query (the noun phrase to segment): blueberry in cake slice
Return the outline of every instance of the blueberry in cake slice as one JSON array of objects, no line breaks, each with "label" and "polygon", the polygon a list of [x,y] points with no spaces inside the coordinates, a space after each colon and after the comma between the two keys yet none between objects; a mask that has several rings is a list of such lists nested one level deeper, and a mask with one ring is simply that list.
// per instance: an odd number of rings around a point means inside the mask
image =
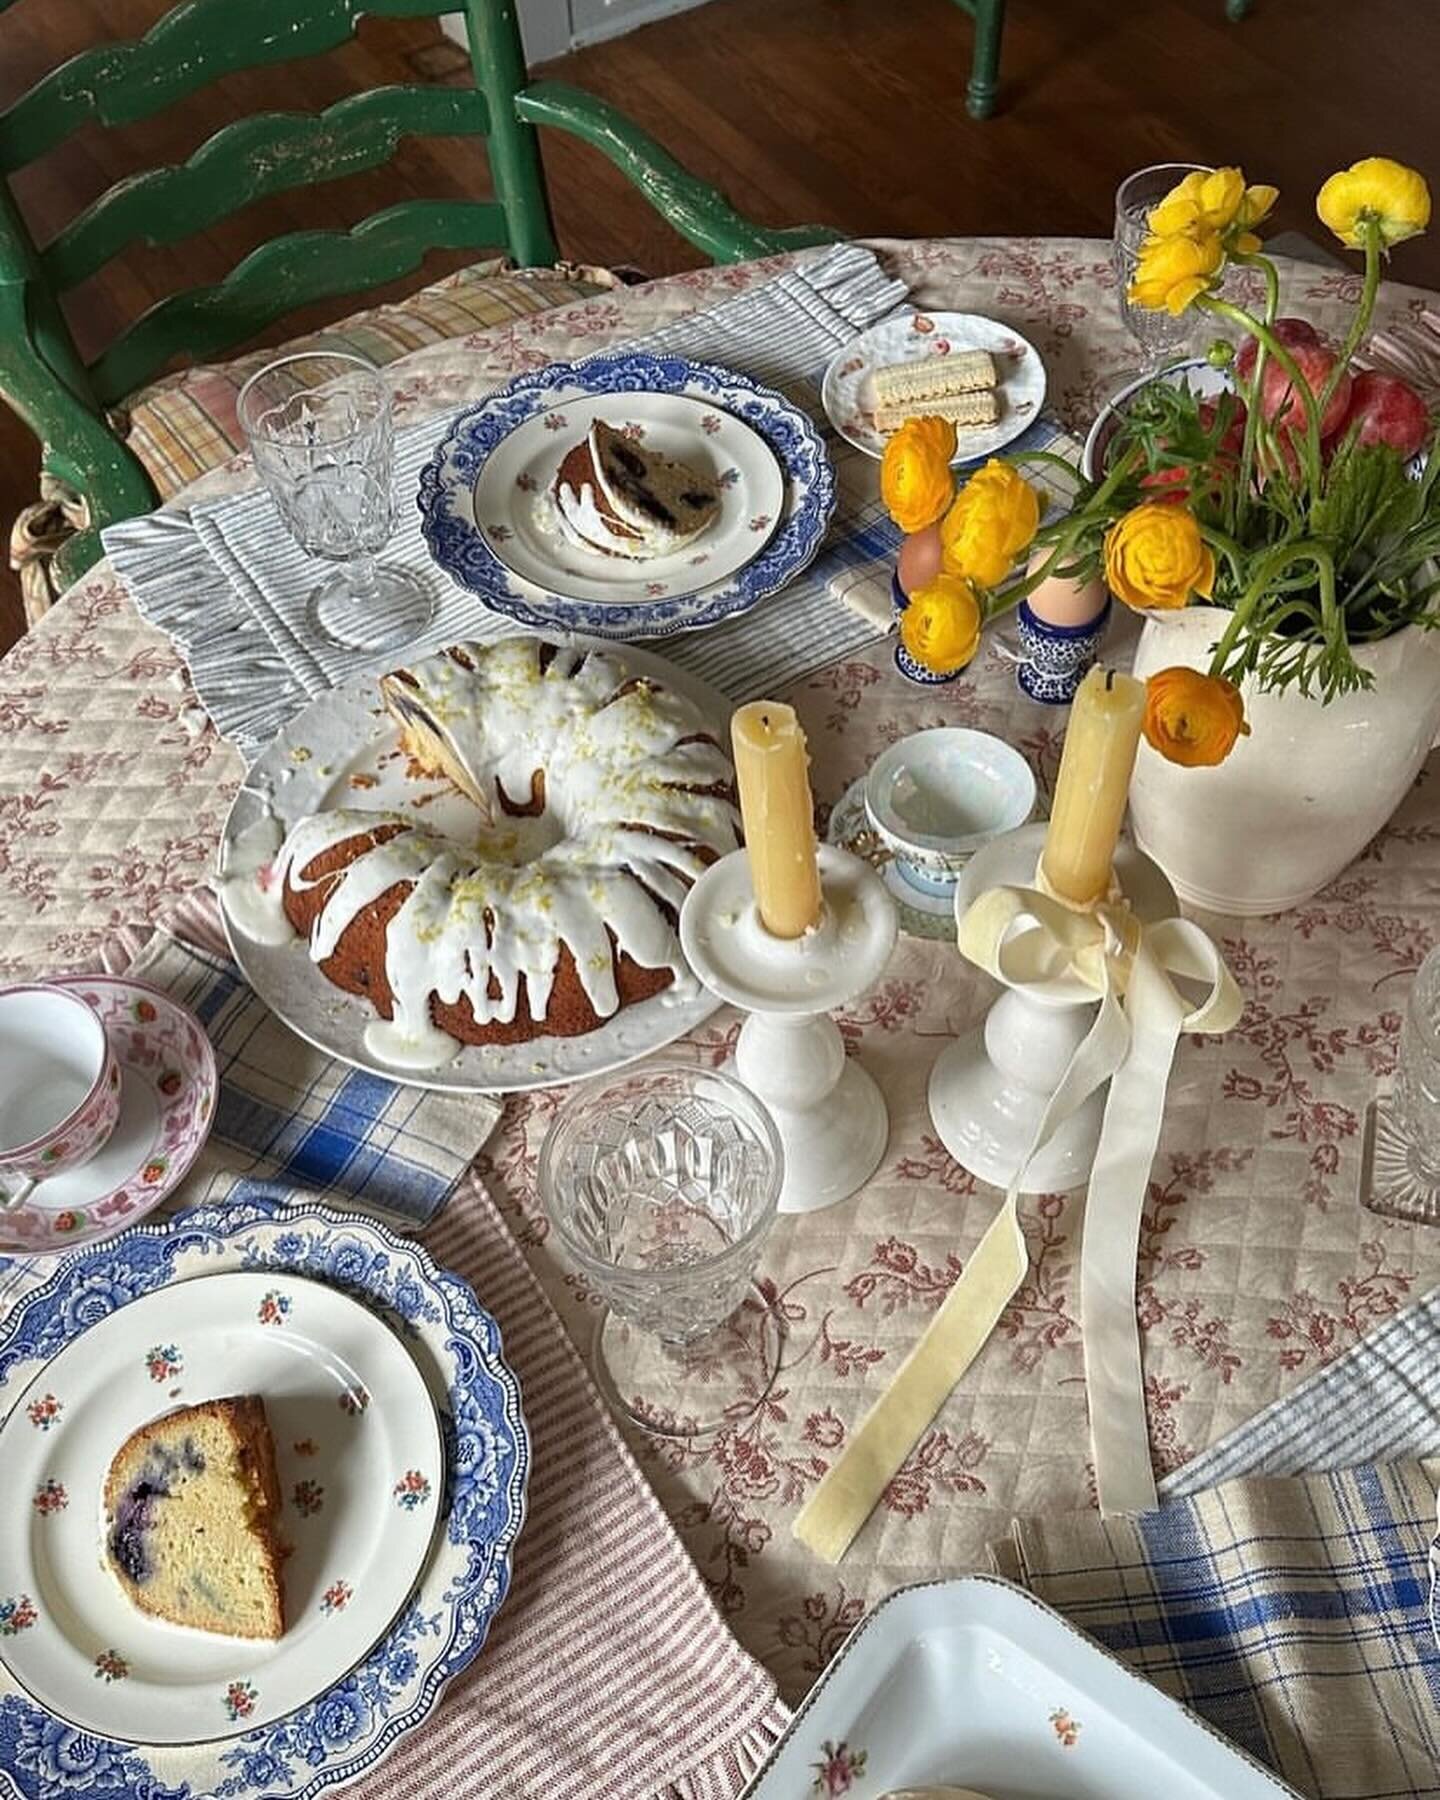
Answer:
[{"label": "blueberry in cake slice", "polygon": [[638,439],[596,418],[585,437],[564,456],[552,492],[562,529],[586,546],[631,559],[643,560],[676,552],[696,540],[712,524],[720,509],[720,489],[714,477],[648,448]]},{"label": "blueberry in cake slice", "polygon": [[281,1499],[272,1437],[261,1398],[251,1395],[218,1399],[174,1411],[134,1431],[115,1454],[105,1484],[108,1559],[129,1598],[146,1613],[197,1629],[247,1638],[278,1639],[285,1630],[281,1564],[286,1551],[278,1535]]}]

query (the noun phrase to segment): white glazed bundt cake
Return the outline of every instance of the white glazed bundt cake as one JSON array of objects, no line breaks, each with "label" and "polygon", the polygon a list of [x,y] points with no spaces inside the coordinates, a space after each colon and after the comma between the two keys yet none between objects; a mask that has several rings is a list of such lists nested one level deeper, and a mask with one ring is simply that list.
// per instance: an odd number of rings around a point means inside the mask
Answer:
[{"label": "white glazed bundt cake", "polygon": [[424,773],[447,775],[480,809],[473,836],[440,835],[409,812],[329,811],[297,821],[279,851],[272,884],[291,926],[309,939],[310,956],[337,987],[366,997],[389,1025],[366,1036],[376,1057],[421,1067],[454,1054],[458,1044],[502,1044],[591,1031],[631,1004],[693,980],[683,961],[676,928],[683,897],[705,866],[740,843],[732,764],[695,704],[663,683],[631,673],[621,655],[556,648],[535,638],[516,638],[492,645],[464,644],[381,678],[381,692],[405,749]]},{"label": "white glazed bundt cake", "polygon": [[132,1601],[147,1613],[202,1630],[247,1638],[278,1639],[285,1629],[281,1565],[285,1551],[277,1533],[281,1501],[272,1440],[262,1400],[254,1395],[219,1399],[175,1411],[134,1431],[113,1458],[106,1480],[107,1552],[112,1568]]}]

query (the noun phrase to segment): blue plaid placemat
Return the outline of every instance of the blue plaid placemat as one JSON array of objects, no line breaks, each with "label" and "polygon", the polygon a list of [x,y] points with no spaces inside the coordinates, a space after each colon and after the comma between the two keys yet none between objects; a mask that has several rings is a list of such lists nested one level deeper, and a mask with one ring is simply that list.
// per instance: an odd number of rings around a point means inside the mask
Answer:
[{"label": "blue plaid placemat", "polygon": [[996,1563],[1162,1688],[1176,1696],[1314,1800],[1400,1800],[1400,1796],[1440,1797],[1440,1655],[1432,1625],[1428,1550],[1436,1525],[1436,1489],[1440,1452],[1440,1294],[1412,1307],[1164,1482],[1161,1508],[1134,1521],[1088,1513],[1019,1519]]},{"label": "blue plaid placemat", "polygon": [[[499,1117],[500,1104],[490,1096],[441,1094],[395,1084],[327,1056],[291,1033],[252,991],[231,962],[159,933],[126,972],[172,994],[198,1017],[215,1048],[220,1086],[212,1134],[196,1165],[172,1198],[170,1210],[232,1192],[240,1198],[254,1186],[300,1188],[344,1208],[370,1213],[403,1230],[419,1231],[438,1213]],[[53,1265],[53,1258],[0,1259],[0,1311]]]}]

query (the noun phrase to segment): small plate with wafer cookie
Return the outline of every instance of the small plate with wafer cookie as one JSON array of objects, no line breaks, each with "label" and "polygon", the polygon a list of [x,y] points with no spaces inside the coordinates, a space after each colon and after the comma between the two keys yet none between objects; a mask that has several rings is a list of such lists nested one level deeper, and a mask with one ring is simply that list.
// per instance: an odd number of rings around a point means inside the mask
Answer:
[{"label": "small plate with wafer cookie", "polygon": [[822,384],[822,405],[839,435],[870,456],[881,457],[887,437],[908,417],[930,415],[952,419],[957,429],[956,464],[991,456],[1018,437],[1038,416],[1046,394],[1045,368],[1035,347],[1009,326],[976,314],[910,312],[884,320],[841,349],[827,366]]}]

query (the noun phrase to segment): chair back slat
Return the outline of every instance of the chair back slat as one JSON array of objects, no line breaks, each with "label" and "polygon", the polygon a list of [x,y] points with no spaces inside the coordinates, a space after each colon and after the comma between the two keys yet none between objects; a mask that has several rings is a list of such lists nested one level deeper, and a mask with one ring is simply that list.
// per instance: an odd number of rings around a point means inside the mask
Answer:
[{"label": "chair back slat", "polygon": [[342,177],[389,162],[404,136],[486,135],[490,114],[484,96],[473,88],[391,86],[352,96],[318,114],[263,113],[228,125],[205,141],[185,163],[147,171],[116,184],[85,209],[41,253],[40,261],[50,281],[62,292],[90,276],[130,243],[140,238],[150,245],[171,245],[267,195]]},{"label": "chair back slat", "polygon": [[416,201],[402,203],[365,219],[350,232],[312,231],[282,235],[249,254],[221,283],[168,297],[151,308],[88,368],[92,386],[100,403],[110,406],[158,374],[177,354],[199,360],[218,354],[263,330],[278,314],[338,295],[376,286],[415,271],[431,249],[483,248],[504,240],[504,214],[498,202]]},{"label": "chair back slat", "polygon": [[432,17],[464,10],[464,0],[189,0],[164,15],[144,37],[83,51],[38,81],[0,117],[0,172],[12,172],[50,150],[78,127],[91,121],[113,126],[144,119],[228,73],[323,53],[340,47],[353,36],[359,19],[366,14],[398,18]]}]

